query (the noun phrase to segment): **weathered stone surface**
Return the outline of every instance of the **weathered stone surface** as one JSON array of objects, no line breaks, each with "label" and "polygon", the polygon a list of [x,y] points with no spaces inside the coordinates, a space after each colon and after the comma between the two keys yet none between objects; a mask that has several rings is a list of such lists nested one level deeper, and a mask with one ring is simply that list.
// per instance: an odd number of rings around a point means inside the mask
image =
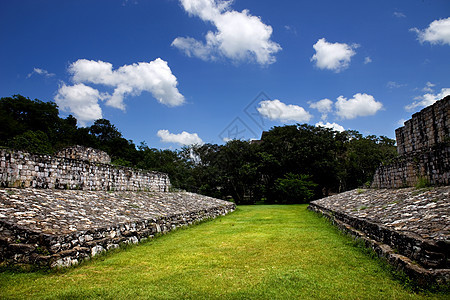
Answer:
[{"label": "weathered stone surface", "polygon": [[405,126],[396,129],[397,150],[400,155],[396,160],[389,165],[379,167],[376,172],[373,181],[372,188],[398,188],[415,186],[420,180],[424,180],[434,185],[450,185],[450,95],[443,99],[413,115],[411,119],[405,122]]},{"label": "weathered stone surface", "polygon": [[[0,187],[42,188],[59,189],[86,190],[105,190],[112,191],[116,190],[149,191],[165,192],[169,191],[170,185],[170,181],[168,175],[160,172],[148,171],[124,167],[114,166],[107,164],[90,162],[85,160],[75,159],[45,155],[31,154],[26,152],[0,148]],[[100,157],[99,160],[105,159]]]},{"label": "weathered stone surface", "polygon": [[448,96],[425,108],[419,112],[414,114],[411,119],[406,121],[403,127],[396,129],[397,150],[400,155],[417,151],[426,150],[443,143],[448,142],[450,127],[450,96]]},{"label": "weathered stone surface", "polygon": [[65,148],[54,155],[57,157],[62,157],[71,159],[82,160],[91,162],[95,163],[110,164],[111,160],[110,156],[105,152],[100,150],[88,147],[77,145],[74,146]]},{"label": "weathered stone surface", "polygon": [[134,244],[152,237],[157,233],[164,233],[181,226],[185,226],[205,219],[227,214],[235,209],[235,205],[229,202],[186,192],[171,193],[163,192],[120,192],[32,189],[5,188],[0,190],[0,261],[11,263],[24,263],[55,267],[70,266],[106,250],[116,248],[123,243]]},{"label": "weathered stone surface", "polygon": [[354,190],[311,202],[309,209],[322,213],[333,221],[338,227],[361,239],[381,256],[386,257],[390,263],[404,271],[420,283],[427,284],[436,282],[443,283],[450,283],[450,186],[424,189],[407,188],[403,189],[380,189]]},{"label": "weathered stone surface", "polygon": [[450,185],[450,145],[442,144],[433,146],[435,148],[412,152],[398,157],[392,164],[385,166],[380,166],[377,170],[374,176],[372,186],[374,188],[398,188],[415,186],[419,180],[425,180],[429,183],[435,185]]}]

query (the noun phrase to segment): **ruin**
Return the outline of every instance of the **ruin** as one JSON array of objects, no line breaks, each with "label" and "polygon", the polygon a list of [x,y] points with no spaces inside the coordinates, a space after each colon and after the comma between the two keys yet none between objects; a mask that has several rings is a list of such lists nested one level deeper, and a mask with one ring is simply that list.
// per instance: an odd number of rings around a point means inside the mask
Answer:
[{"label": "ruin", "polygon": [[450,185],[450,95],[443,99],[413,115],[411,119],[405,122],[404,126],[397,129],[396,133],[397,149],[399,157],[389,165],[379,167],[375,174],[372,185],[373,188],[392,188],[411,187],[416,185],[420,180],[433,185]]},{"label": "ruin", "polygon": [[167,174],[153,171],[148,171],[125,167],[111,165],[109,156],[105,152],[86,147],[76,146],[59,151],[55,156],[35,154],[9,149],[0,149],[0,187],[7,187],[65,189],[86,190],[129,191],[153,191],[168,192],[170,187],[170,180]]},{"label": "ruin", "polygon": [[[342,230],[363,241],[365,245],[371,248],[381,257],[385,258],[390,264],[403,271],[420,285],[448,284],[450,280],[450,200],[450,95],[413,115],[411,119],[405,122],[405,126],[396,130],[397,148],[399,157],[390,164],[380,166],[374,176],[372,189],[359,189],[324,198],[311,202],[308,208],[321,214],[329,219]],[[425,187],[414,188],[421,180]]]},{"label": "ruin", "polygon": [[170,192],[170,181],[167,174],[110,165],[110,157],[104,152],[90,148],[76,146],[60,151],[54,156],[35,154],[9,149],[0,149],[0,264],[31,265],[41,267],[66,267],[77,264],[104,251],[116,248],[123,244],[135,244],[171,230],[232,212],[236,208],[234,203],[186,192]]}]

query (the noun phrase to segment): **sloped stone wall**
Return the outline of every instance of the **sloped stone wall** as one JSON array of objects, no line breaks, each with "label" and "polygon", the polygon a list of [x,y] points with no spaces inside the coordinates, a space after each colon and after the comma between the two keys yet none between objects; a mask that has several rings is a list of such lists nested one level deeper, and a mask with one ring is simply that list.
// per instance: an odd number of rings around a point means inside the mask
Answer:
[{"label": "sloped stone wall", "polygon": [[93,190],[104,190],[111,191],[118,190],[122,191],[126,190],[135,191],[158,191],[167,192],[170,187],[170,181],[167,174],[124,167],[118,167],[107,164],[91,162],[83,160],[45,155],[33,154],[25,152],[8,149],[0,149],[0,187],[23,187],[58,189]]},{"label": "sloped stone wall", "polygon": [[311,202],[308,208],[321,214],[328,218],[342,230],[363,241],[366,246],[373,248],[378,255],[387,259],[387,261],[397,268],[403,271],[418,283],[424,286],[437,283],[442,284],[450,284],[450,245],[449,241],[450,233],[448,218],[450,211],[450,186],[419,190],[414,188],[396,189],[369,189],[365,190],[359,189],[346,192],[321,199]]},{"label": "sloped stone wall", "polygon": [[372,186],[374,188],[397,188],[415,186],[419,180],[424,180],[433,185],[450,185],[450,95],[443,99],[413,115],[411,119],[405,122],[405,126],[396,130],[397,150],[400,155],[392,164],[379,167],[374,176]]},{"label": "sloped stone wall", "polygon": [[77,264],[104,251],[116,248],[123,244],[134,244],[167,232],[179,227],[187,226],[199,221],[227,214],[235,209],[234,203],[186,192],[128,192],[80,191],[68,190],[0,188],[0,263],[34,265],[44,267],[65,267]]}]

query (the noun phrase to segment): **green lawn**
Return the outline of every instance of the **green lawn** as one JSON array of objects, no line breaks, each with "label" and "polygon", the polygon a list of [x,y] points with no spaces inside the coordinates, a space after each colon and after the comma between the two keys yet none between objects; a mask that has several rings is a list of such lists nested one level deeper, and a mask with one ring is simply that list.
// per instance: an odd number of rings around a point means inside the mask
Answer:
[{"label": "green lawn", "polygon": [[[401,283],[395,280],[380,262],[371,258],[353,244],[350,238],[342,235],[324,219],[306,209],[307,205],[274,206],[241,206],[232,214],[157,238],[144,244],[104,256],[67,271],[46,274],[42,272],[13,274],[11,271],[0,273],[0,298],[26,298],[83,299],[90,298],[113,299],[134,299],[138,298],[161,299],[394,299],[426,298],[424,294],[415,294],[403,288]],[[439,294],[429,296],[439,298]]]}]

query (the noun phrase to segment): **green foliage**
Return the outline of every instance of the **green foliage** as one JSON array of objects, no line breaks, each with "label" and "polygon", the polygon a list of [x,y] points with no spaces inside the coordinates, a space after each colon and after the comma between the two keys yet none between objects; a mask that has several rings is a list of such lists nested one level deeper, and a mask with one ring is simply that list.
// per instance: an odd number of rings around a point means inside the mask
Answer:
[{"label": "green foliage", "polygon": [[48,133],[54,130],[59,120],[57,107],[55,103],[51,102],[44,102],[37,100],[31,100],[20,95],[15,95],[12,97],[0,98],[0,141],[5,142],[16,136],[24,133],[29,130],[34,131],[40,131]]},{"label": "green foliage", "polygon": [[15,149],[23,150],[29,152],[34,153],[53,154],[53,149],[48,137],[47,134],[39,130],[35,131],[29,130],[25,132],[14,137],[8,142],[8,146]]},{"label": "green foliage", "polygon": [[[268,203],[289,203],[301,201],[305,202],[309,200],[326,196],[331,192],[340,192],[358,187],[368,187],[378,166],[389,161],[397,155],[393,140],[383,137],[370,136],[366,137],[355,131],[335,132],[330,129],[298,124],[289,126],[275,127],[269,131],[264,132],[260,143],[252,143],[244,141],[231,141],[222,146],[207,144],[190,149],[200,161],[193,164],[191,177],[199,189],[198,192],[211,196],[226,199],[232,198],[237,204]],[[301,193],[302,184],[292,179],[285,179],[286,174],[303,174],[309,176],[310,185]],[[287,192],[288,187],[293,190]]]},{"label": "green foliage", "polygon": [[431,184],[428,178],[423,176],[421,176],[417,179],[417,183],[415,184],[415,188],[417,189],[421,189],[426,188],[431,186]]},{"label": "green foliage", "polygon": [[314,195],[314,190],[317,185],[311,181],[311,176],[302,174],[296,174],[288,173],[282,178],[278,178],[275,182],[275,189],[278,191],[279,203],[305,203],[309,201]]}]

